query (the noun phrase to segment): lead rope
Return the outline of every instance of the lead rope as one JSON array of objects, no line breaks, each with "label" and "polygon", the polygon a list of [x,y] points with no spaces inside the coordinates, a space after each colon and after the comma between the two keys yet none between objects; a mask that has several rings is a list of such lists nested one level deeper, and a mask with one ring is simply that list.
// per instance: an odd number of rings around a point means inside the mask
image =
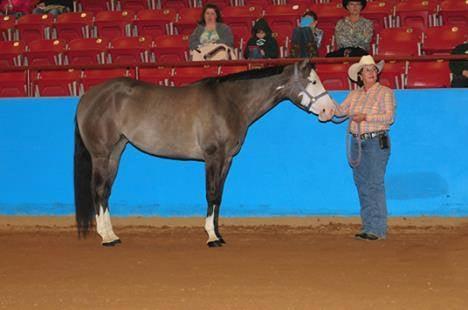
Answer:
[{"label": "lead rope", "polygon": [[[352,158],[351,150],[350,141],[352,137],[351,128],[351,120],[349,120],[346,136],[346,145],[347,159],[349,164],[352,168],[356,168],[360,165],[362,154],[362,144],[361,135],[360,124],[357,125],[357,148],[358,146],[357,154],[357,158],[355,159]],[[299,88],[305,95],[309,97],[310,101],[309,105],[305,108],[308,113],[311,113],[311,106],[321,97],[329,93],[326,91],[317,96],[311,95],[303,85],[299,81],[298,76],[298,72],[297,63],[295,63],[294,70],[294,81],[293,88],[299,86]],[[352,115],[341,117],[333,116],[331,121],[336,124],[340,124],[349,119]],[[339,107],[337,103],[333,99],[333,102],[337,109]]]},{"label": "lead rope", "polygon": [[[361,135],[360,124],[357,125],[357,158],[355,159],[352,158],[351,149],[351,142],[352,138],[351,127],[351,119],[352,115],[348,115],[341,117],[335,116],[330,120],[335,124],[340,124],[349,119],[346,134],[346,146],[347,158],[349,165],[353,168],[357,168],[360,164],[362,156],[362,144]],[[335,106],[338,108],[338,104],[334,101]]]}]

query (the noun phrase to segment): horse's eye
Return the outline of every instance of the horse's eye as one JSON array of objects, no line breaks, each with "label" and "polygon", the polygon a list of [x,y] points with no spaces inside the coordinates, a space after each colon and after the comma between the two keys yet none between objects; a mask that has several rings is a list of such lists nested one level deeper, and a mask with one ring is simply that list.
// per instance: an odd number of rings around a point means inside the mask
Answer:
[{"label": "horse's eye", "polygon": [[318,83],[315,81],[312,82],[313,86],[314,85]]}]

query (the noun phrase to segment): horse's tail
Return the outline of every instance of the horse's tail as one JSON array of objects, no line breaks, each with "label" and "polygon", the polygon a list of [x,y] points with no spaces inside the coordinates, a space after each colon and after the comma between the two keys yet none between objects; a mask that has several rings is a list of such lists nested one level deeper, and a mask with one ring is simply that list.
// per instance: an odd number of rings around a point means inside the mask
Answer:
[{"label": "horse's tail", "polygon": [[77,123],[75,125],[75,139],[74,162],[74,182],[75,204],[76,219],[79,237],[80,236],[86,237],[93,222],[92,222],[95,211],[93,203],[91,188],[91,181],[92,167],[91,156],[84,144]]}]

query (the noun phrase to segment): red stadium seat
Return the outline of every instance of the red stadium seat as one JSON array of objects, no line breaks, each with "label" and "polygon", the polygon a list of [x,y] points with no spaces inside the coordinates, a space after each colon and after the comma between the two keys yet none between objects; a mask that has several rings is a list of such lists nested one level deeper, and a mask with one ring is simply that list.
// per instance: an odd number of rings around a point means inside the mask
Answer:
[{"label": "red stadium seat", "polygon": [[240,72],[246,71],[249,69],[247,65],[241,66],[243,65],[237,65],[235,66],[221,66],[219,75],[221,76],[233,74]]},{"label": "red stadium seat", "polygon": [[218,74],[218,70],[217,66],[206,66],[202,67],[179,67],[175,69],[174,75],[172,79],[174,82],[175,86],[184,86],[195,82],[208,77],[216,77]]},{"label": "red stadium seat", "polygon": [[460,27],[460,29],[466,29],[468,26],[468,2],[461,0],[446,0],[441,2],[440,9],[439,13],[441,17],[441,21],[443,25],[451,25]]},{"label": "red stadium seat", "polygon": [[[271,0],[238,0],[239,3],[244,5],[247,6],[257,6],[265,8],[266,7],[273,4],[273,1]],[[237,6],[241,6],[243,5],[239,5]]]},{"label": "red stadium seat", "polygon": [[393,28],[383,29],[378,35],[377,55],[381,55],[394,56],[396,55],[403,56],[415,56],[419,55],[419,51],[418,44],[421,39],[421,33],[419,30],[408,27],[404,27],[400,28]]},{"label": "red stadium seat", "polygon": [[378,33],[382,29],[390,27],[391,23],[391,17],[393,13],[393,8],[394,8],[393,4],[389,1],[376,1],[372,2],[368,2],[366,6],[365,10],[362,11],[361,15],[366,18],[372,21],[374,25],[374,34]]},{"label": "red stadium seat", "polygon": [[23,55],[25,52],[25,48],[26,48],[24,43],[19,41],[11,42],[13,41],[0,41],[0,67],[8,67],[19,66],[23,65]]},{"label": "red stadium seat", "polygon": [[102,38],[111,39],[122,36],[132,36],[132,23],[134,19],[134,11],[104,11],[96,14],[95,21],[94,23],[97,29],[97,35]]},{"label": "red stadium seat", "polygon": [[189,0],[161,0],[161,8],[165,9],[169,8],[174,9],[176,9],[188,8],[194,5],[190,5],[191,1]]},{"label": "red stadium seat", "polygon": [[16,21],[15,20],[12,16],[3,16],[0,20],[0,39],[2,39],[6,41],[10,41],[14,39],[14,37],[15,29],[14,29]]},{"label": "red stadium seat", "polygon": [[322,4],[315,7],[314,9],[318,16],[319,28],[325,30],[334,30],[337,22],[340,19],[347,15],[347,11],[343,8],[341,2],[340,3]]},{"label": "red stadium seat", "polygon": [[112,79],[120,77],[129,77],[134,78],[134,72],[130,70],[124,69],[104,69],[100,70],[85,70],[82,76],[80,86],[80,93],[83,93],[89,90],[93,86],[98,85]]},{"label": "red stadium seat", "polygon": [[155,47],[152,48],[152,52],[154,53],[157,63],[166,62],[183,62],[188,60],[188,52],[189,44],[187,35],[177,35],[173,36],[161,36],[154,39]]},{"label": "red stadium seat", "polygon": [[69,41],[76,39],[83,38],[87,38],[91,37],[91,33],[93,21],[93,17],[92,13],[86,12],[71,12],[58,15],[57,20],[55,24],[56,34],[57,32],[57,38],[62,39]]},{"label": "red stadium seat", "polygon": [[97,13],[103,11],[109,10],[111,7],[109,2],[105,0],[79,0],[79,3],[78,1],[80,11],[83,11]]},{"label": "red stadium seat", "polygon": [[350,65],[348,64],[316,64],[316,71],[325,89],[330,90],[350,90],[350,83],[347,75],[348,69]]},{"label": "red stadium seat", "polygon": [[325,57],[328,52],[327,46],[330,46],[330,49],[333,44],[334,32],[334,30],[330,29],[325,29],[321,44],[318,51],[320,57]]},{"label": "red stadium seat", "polygon": [[223,9],[223,19],[225,24],[229,25],[233,33],[243,37],[250,36],[253,23],[256,19],[260,17],[262,13],[262,8],[253,6],[248,7],[244,6],[245,7],[227,7]]},{"label": "red stadium seat", "polygon": [[66,52],[66,56],[69,64],[85,65],[92,64],[101,64],[106,63],[106,50],[109,42],[100,38],[90,38],[88,39],[77,39],[70,42],[68,46],[68,50]]},{"label": "red stadium seat", "polygon": [[432,27],[427,29],[424,34],[424,38],[422,46],[422,51],[426,54],[450,54],[453,48],[460,44],[464,43],[467,39],[467,32],[463,30],[456,26],[441,26],[437,27]]},{"label": "red stadium seat", "polygon": [[406,88],[437,88],[450,87],[450,71],[449,66],[447,61],[438,61],[436,62],[418,62],[410,63],[408,71]]},{"label": "red stadium seat", "polygon": [[178,35],[179,34],[185,34],[190,35],[193,31],[197,25],[197,24],[200,19],[202,11],[202,8],[184,8],[179,10],[179,17],[176,23],[176,27]]},{"label": "red stadium seat", "polygon": [[139,37],[121,37],[111,40],[111,46],[108,50],[109,58],[111,63],[126,64],[134,64],[145,63],[150,62],[150,50],[152,45],[152,41],[150,37],[141,36]]},{"label": "red stadium seat", "polygon": [[280,27],[278,29],[274,29],[278,32],[273,32],[272,36],[276,39],[280,50],[281,57],[287,57],[289,54],[289,50],[291,42],[291,37],[292,33],[290,32],[288,27],[284,28],[284,29]]},{"label": "red stadium seat", "polygon": [[298,22],[305,9],[303,6],[297,4],[291,5],[286,4],[284,5],[273,5],[266,7],[264,17],[268,23],[271,29],[275,32],[287,32],[290,36],[293,30],[298,24]]},{"label": "red stadium seat", "polygon": [[0,72],[0,97],[24,97],[28,95],[27,86],[27,81],[26,74],[23,70],[18,72]]},{"label": "red stadium seat", "polygon": [[136,28],[139,35],[150,36],[159,36],[169,34],[173,34],[173,24],[176,20],[177,15],[175,11],[171,9],[165,9],[163,10],[143,10],[138,12],[134,24]]},{"label": "red stadium seat", "polygon": [[402,26],[406,27],[410,27],[424,31],[428,27],[435,25],[435,12],[438,4],[434,1],[421,0],[414,2],[403,2],[397,3],[395,8],[396,12],[396,26],[398,27]]},{"label": "red stadium seat", "polygon": [[40,40],[34,41],[28,44],[28,50],[25,54],[26,58],[26,65],[60,65],[64,64],[64,54],[66,47],[66,42],[63,40],[55,39],[53,40]]},{"label": "red stadium seat", "polygon": [[245,32],[237,28],[235,28],[233,32],[234,42],[234,47],[239,48],[242,50],[246,47],[245,46],[251,35],[251,33],[249,32]]},{"label": "red stadium seat", "polygon": [[171,68],[163,67],[160,67],[156,68],[140,68],[139,71],[139,80],[154,84],[161,85],[169,86],[171,83],[172,74],[173,70]]},{"label": "red stadium seat", "polygon": [[122,10],[133,11],[137,11],[141,10],[150,9],[149,2],[151,2],[152,1],[144,0],[119,0],[120,8]]},{"label": "red stadium seat", "polygon": [[386,62],[383,70],[380,75],[380,84],[384,85],[393,89],[403,88],[404,82],[405,67],[405,63],[391,62]]},{"label": "red stadium seat", "polygon": [[69,69],[70,70],[54,71],[44,71],[36,73],[32,80],[33,86],[33,91],[35,96],[78,96],[78,83],[80,80],[81,74],[79,70]]},{"label": "red stadium seat", "polygon": [[53,23],[53,16],[45,14],[44,15],[36,14],[28,14],[21,17],[17,22],[16,28],[18,29],[19,35],[19,39],[24,42],[29,42],[37,40],[46,39],[51,39],[51,31]]}]

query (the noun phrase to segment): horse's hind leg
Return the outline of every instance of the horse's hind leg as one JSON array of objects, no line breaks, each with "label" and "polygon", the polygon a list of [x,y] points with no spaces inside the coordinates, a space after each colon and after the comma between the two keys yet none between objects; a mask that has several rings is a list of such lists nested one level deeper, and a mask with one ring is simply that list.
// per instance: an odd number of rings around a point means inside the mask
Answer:
[{"label": "horse's hind leg", "polygon": [[96,210],[96,228],[97,232],[102,238],[102,245],[107,246],[111,246],[121,242],[119,237],[114,233],[110,217],[109,206],[109,199],[113,183],[116,176],[121,154],[127,142],[123,137],[114,147],[109,156],[98,156],[93,158],[92,183],[94,198],[94,203]]},{"label": "horse's hind leg", "polygon": [[219,212],[222,198],[224,183],[226,177],[231,163],[232,157],[227,157],[223,154],[216,153],[205,158],[206,164],[206,196],[208,205],[207,216],[205,222],[205,229],[208,235],[207,245],[210,247],[218,247],[225,243],[225,242],[219,232],[218,225]]}]

